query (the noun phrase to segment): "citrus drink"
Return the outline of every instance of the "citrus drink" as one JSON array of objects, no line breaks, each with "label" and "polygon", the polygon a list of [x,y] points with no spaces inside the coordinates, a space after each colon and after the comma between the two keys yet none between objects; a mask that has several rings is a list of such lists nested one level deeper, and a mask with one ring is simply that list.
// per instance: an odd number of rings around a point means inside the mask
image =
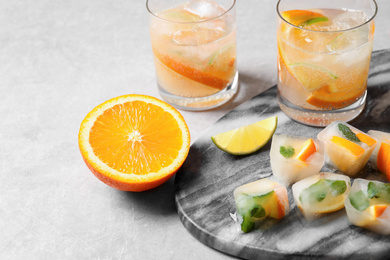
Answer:
[{"label": "citrus drink", "polygon": [[228,11],[216,2],[207,0],[195,0],[175,7],[156,12],[152,18],[150,24],[151,39],[158,84],[161,95],[168,101],[182,108],[197,109],[210,108],[225,102],[235,94],[237,86],[232,86],[237,73],[236,64],[236,33],[234,13]]},{"label": "citrus drink", "polygon": [[374,34],[374,23],[366,13],[361,10],[317,8],[309,10],[289,10],[280,12],[280,18],[277,32],[278,50],[278,95],[282,110],[294,119],[311,125],[327,125],[333,121],[338,120],[348,121],[357,116],[364,107],[367,84]]}]

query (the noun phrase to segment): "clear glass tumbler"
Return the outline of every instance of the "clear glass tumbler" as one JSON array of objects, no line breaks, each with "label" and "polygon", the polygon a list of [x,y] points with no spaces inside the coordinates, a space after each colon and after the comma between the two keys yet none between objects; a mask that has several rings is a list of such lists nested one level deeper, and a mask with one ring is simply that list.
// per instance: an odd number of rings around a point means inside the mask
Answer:
[{"label": "clear glass tumbler", "polygon": [[358,116],[364,108],[366,102],[367,80],[369,71],[375,27],[373,22],[377,12],[377,3],[373,0],[326,0],[279,0],[277,5],[278,21],[277,33],[278,51],[278,82],[277,86],[279,106],[283,112],[296,121],[309,125],[320,126],[325,126],[334,121],[339,120],[347,122]]},{"label": "clear glass tumbler", "polygon": [[149,26],[159,92],[163,99],[178,108],[189,110],[206,110],[222,105],[231,99],[238,90],[238,74],[236,64],[236,31],[235,0],[195,0],[191,1],[167,0],[147,0],[147,8],[150,14]]}]

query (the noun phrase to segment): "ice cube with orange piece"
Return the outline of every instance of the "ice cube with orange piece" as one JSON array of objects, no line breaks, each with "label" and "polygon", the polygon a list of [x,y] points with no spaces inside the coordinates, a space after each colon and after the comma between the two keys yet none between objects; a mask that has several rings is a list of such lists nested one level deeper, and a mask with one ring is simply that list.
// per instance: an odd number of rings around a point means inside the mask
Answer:
[{"label": "ice cube with orange piece", "polygon": [[386,183],[378,181],[368,180],[358,178],[354,180],[351,190],[345,202],[345,208],[349,220],[352,224],[371,230],[380,234],[386,235],[390,235],[390,183]]},{"label": "ice cube with orange piece", "polygon": [[324,142],[325,146],[326,164],[332,168],[352,177],[359,173],[364,168],[370,157],[377,143],[377,139],[342,121],[335,121],[329,125],[317,135],[318,139]]},{"label": "ice cube with orange piece", "polygon": [[324,145],[319,140],[306,137],[293,136],[281,134],[275,134],[272,139],[270,154],[270,162],[274,177],[280,182],[285,185],[290,185],[309,176],[314,175],[319,173],[324,163]]},{"label": "ice cube with orange piece", "polygon": [[306,178],[294,184],[292,188],[294,200],[297,206],[307,220],[312,220],[323,215],[324,214],[334,212],[344,208],[344,202],[349,192],[351,185],[350,178],[344,175],[326,172],[323,172]]},{"label": "ice cube with orange piece", "polygon": [[373,152],[371,155],[370,160],[373,164],[380,172],[384,173],[388,181],[390,181],[390,133],[379,131],[373,130],[368,131],[368,133],[372,136],[376,137],[378,139],[378,143]]},{"label": "ice cube with orange piece", "polygon": [[236,188],[234,191],[234,197],[237,211],[237,215],[241,228],[241,229],[245,234],[253,230],[264,220],[268,218],[279,220],[289,213],[289,208],[288,195],[286,187],[277,182],[267,178],[266,178],[249,183]]}]

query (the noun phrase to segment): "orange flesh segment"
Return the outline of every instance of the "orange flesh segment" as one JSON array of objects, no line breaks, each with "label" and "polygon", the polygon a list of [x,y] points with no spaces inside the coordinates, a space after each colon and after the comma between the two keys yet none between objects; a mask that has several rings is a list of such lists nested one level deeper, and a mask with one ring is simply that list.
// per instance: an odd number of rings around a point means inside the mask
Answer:
[{"label": "orange flesh segment", "polygon": [[309,157],[317,151],[316,148],[314,141],[311,138],[307,140],[304,145],[303,148],[297,156],[297,160],[298,159],[304,162],[306,161],[308,157]]},{"label": "orange flesh segment", "polygon": [[[102,161],[110,167],[120,172],[142,175],[152,172],[157,172],[164,167],[172,163],[182,146],[182,134],[177,122],[173,116],[161,108],[156,106],[152,106],[145,102],[139,101],[134,101],[116,105],[106,111],[98,117],[90,131],[89,141],[96,156]],[[139,123],[142,121],[141,117],[151,119],[144,123]],[[140,108],[145,114],[139,114]]]},{"label": "orange flesh segment", "polygon": [[[167,55],[161,53],[154,48],[154,53],[156,58],[157,58],[164,64],[169,68],[181,75],[195,81],[214,88],[222,90],[229,84],[229,80],[228,80],[223,77],[225,75],[219,75],[216,73],[208,73],[204,71],[199,70],[191,66],[185,64]],[[233,66],[235,62],[235,58],[231,58],[233,59],[228,64]]]},{"label": "orange flesh segment", "polygon": [[356,133],[356,135],[360,141],[366,144],[371,147],[372,145],[376,144],[377,141],[369,136],[363,133]]},{"label": "orange flesh segment", "polygon": [[319,13],[305,10],[289,10],[283,12],[282,15],[283,18],[290,23],[296,26],[300,26],[301,25],[307,21],[314,18],[320,17],[324,17],[325,16]]},{"label": "orange flesh segment", "polygon": [[273,218],[278,219],[278,220],[284,217],[285,215],[284,207],[281,201],[280,201],[278,196],[274,193],[273,197],[270,201],[269,203],[271,204],[270,217]]},{"label": "orange flesh segment", "polygon": [[331,139],[332,142],[337,145],[345,148],[346,149],[351,153],[356,156],[359,156],[365,152],[365,150],[361,147],[355,143],[346,139],[337,136],[333,136]]},{"label": "orange flesh segment", "polygon": [[381,143],[381,145],[378,151],[377,160],[377,167],[380,172],[385,173],[388,180],[390,180],[390,144],[386,143]]},{"label": "orange flesh segment", "polygon": [[372,206],[371,207],[371,212],[372,214],[375,218],[380,217],[387,208],[389,206],[385,205],[374,205]]}]

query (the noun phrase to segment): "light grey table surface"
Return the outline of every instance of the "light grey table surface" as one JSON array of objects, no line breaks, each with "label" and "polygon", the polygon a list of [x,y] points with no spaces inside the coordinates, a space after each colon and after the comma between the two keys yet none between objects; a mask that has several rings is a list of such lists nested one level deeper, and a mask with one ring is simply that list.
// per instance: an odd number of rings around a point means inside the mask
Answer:
[{"label": "light grey table surface", "polygon": [[[133,193],[118,191],[103,184],[87,169],[79,153],[77,136],[81,121],[92,108],[109,98],[130,93],[146,94],[160,98],[157,90],[148,27],[148,17],[144,1],[104,0],[14,0],[0,2],[0,214],[0,259],[227,259],[231,257],[205,246],[190,235],[180,222],[175,207],[173,178],[156,189],[141,193]],[[240,72],[240,91],[233,100],[219,109],[203,112],[181,111],[190,129],[192,142],[220,117],[237,106],[276,84],[276,0],[237,0],[238,55],[238,68]],[[390,48],[390,0],[378,0],[379,10],[376,20],[374,50]]]}]

